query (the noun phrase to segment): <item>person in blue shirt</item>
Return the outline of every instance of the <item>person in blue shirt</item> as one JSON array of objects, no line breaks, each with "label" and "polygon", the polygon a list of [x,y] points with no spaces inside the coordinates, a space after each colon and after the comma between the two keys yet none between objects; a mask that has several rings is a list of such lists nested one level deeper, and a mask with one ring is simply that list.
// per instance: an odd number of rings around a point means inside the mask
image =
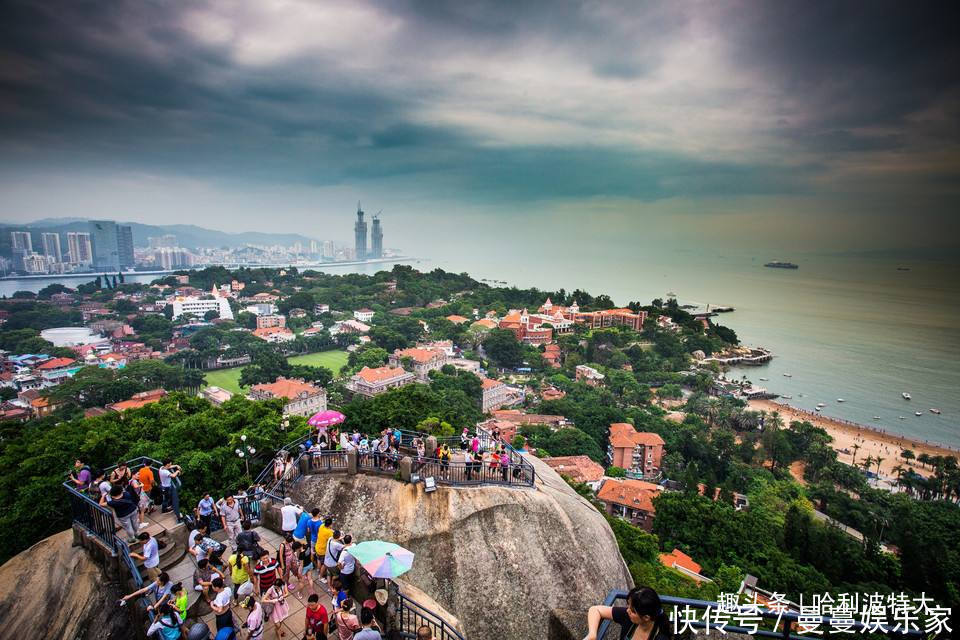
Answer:
[{"label": "person in blue shirt", "polygon": [[210,530],[211,522],[213,515],[216,514],[219,516],[215,502],[209,493],[204,493],[202,498],[199,502],[196,511],[197,516],[199,521],[206,525],[208,531]]},{"label": "person in blue shirt", "polygon": [[318,532],[323,523],[323,519],[321,518],[320,511],[317,507],[311,510],[311,517],[307,524],[307,532],[308,538],[305,542],[308,546],[308,548],[312,548],[316,541]]},{"label": "person in blue shirt", "polygon": [[307,545],[307,539],[309,522],[311,519],[311,514],[305,511],[299,516],[299,517],[296,527],[292,533],[294,540],[301,543],[303,545]]}]

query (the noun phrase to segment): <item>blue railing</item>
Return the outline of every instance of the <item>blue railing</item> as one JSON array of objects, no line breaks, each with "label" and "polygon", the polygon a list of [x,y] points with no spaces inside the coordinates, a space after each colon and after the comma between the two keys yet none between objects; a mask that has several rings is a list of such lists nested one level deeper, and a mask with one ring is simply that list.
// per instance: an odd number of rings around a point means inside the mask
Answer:
[{"label": "blue railing", "polygon": [[[741,606],[739,615],[755,619],[772,621],[773,629],[750,628],[727,624],[723,626],[724,632],[785,640],[808,640],[812,637],[821,633],[799,635],[790,632],[800,626],[801,615],[793,611],[778,611],[767,609]],[[714,610],[718,610],[716,618],[721,620],[721,611],[735,619],[739,613],[726,609],[722,609],[719,602],[681,598],[661,595],[660,599],[674,627],[671,632],[675,631],[678,625],[676,616],[687,608],[703,611],[710,614],[710,620],[714,619]],[[817,620],[821,627],[849,628],[860,632],[868,631],[892,637],[909,638],[924,638],[924,634],[919,631],[902,632],[894,629],[889,625],[879,624],[867,626],[857,621],[818,616]],[[610,591],[604,602],[605,606],[615,606],[619,601],[621,606],[626,605],[627,591]],[[702,621],[703,616],[699,616],[700,620],[687,622],[681,617],[679,626],[681,630],[686,625],[696,630],[707,628],[707,623]],[[606,640],[611,626],[611,620],[602,620],[597,635],[598,640]],[[718,630],[719,624],[711,622],[708,627]],[[779,631],[775,628],[779,624],[783,626]],[[826,637],[827,633],[821,634]]]}]

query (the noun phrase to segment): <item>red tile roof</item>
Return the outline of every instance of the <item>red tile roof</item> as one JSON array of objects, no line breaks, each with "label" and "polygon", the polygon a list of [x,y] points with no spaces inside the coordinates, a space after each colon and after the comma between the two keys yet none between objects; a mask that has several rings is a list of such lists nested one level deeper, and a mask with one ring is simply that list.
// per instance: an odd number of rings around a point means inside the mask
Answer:
[{"label": "red tile roof", "polygon": [[55,358],[44,363],[38,366],[37,369],[44,370],[51,370],[70,366],[76,362],[74,359],[61,357],[59,358]]},{"label": "red tile roof", "polygon": [[602,466],[595,462],[585,455],[578,455],[574,456],[565,456],[544,458],[543,462],[559,473],[567,476],[577,482],[597,482],[603,478],[604,474],[604,470]]},{"label": "red tile roof", "polygon": [[135,394],[130,399],[123,401],[107,405],[106,408],[118,412],[142,407],[148,404],[157,402],[168,394],[164,389],[155,389]]},{"label": "red tile roof", "polygon": [[472,326],[479,325],[483,327],[491,329],[496,328],[499,324],[494,320],[489,318],[485,318],[472,323],[471,327]]},{"label": "red tile roof", "polygon": [[655,513],[655,509],[651,499],[659,493],[659,486],[650,483],[632,479],[617,480],[607,479],[597,493],[597,498],[602,501],[622,505],[627,507],[640,509],[649,513]]},{"label": "red tile roof", "polygon": [[485,390],[493,389],[505,384],[501,381],[492,379],[484,377],[482,380],[482,388]]},{"label": "red tile roof", "polygon": [[660,561],[663,565],[671,568],[678,567],[685,569],[693,573],[699,574],[701,571],[701,566],[697,563],[689,556],[678,549],[674,548],[671,553],[661,553],[659,556]]},{"label": "red tile roof", "polygon": [[433,349],[427,349],[414,347],[395,351],[394,356],[401,359],[408,357],[421,364],[426,364],[444,355],[441,351]]},{"label": "red tile roof", "polygon": [[297,399],[302,392],[308,395],[313,395],[321,391],[321,388],[301,380],[279,377],[276,382],[254,385],[251,390],[268,393],[274,397],[283,397],[292,400]]},{"label": "red tile roof", "polygon": [[368,383],[374,383],[388,381],[401,376],[407,373],[403,368],[384,366],[376,368],[363,367],[356,375]]},{"label": "red tile roof", "polygon": [[446,319],[455,324],[461,324],[465,323],[469,321],[469,319],[463,316],[453,314],[446,317]]},{"label": "red tile roof", "polygon": [[612,423],[609,428],[610,434],[609,440],[611,445],[616,448],[632,447],[637,445],[652,446],[662,446],[666,443],[659,434],[648,432],[637,432],[632,424],[626,423]]}]

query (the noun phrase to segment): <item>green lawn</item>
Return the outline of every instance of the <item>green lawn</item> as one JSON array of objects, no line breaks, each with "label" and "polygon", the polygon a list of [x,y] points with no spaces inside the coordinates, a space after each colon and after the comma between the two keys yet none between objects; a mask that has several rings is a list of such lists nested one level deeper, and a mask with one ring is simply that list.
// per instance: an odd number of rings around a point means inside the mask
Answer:
[{"label": "green lawn", "polygon": [[341,368],[347,364],[348,354],[345,350],[331,350],[296,356],[288,358],[289,364],[296,364],[312,366],[322,366],[330,369],[335,376],[337,376]]},{"label": "green lawn", "polygon": [[[340,368],[347,363],[348,353],[342,350],[333,350],[291,357],[287,360],[292,364],[299,364],[313,366],[324,366],[331,370],[335,377],[339,372]],[[220,387],[234,393],[246,393],[247,389],[239,387],[239,378],[242,367],[233,368],[211,371],[205,374],[205,381],[207,385]]]}]

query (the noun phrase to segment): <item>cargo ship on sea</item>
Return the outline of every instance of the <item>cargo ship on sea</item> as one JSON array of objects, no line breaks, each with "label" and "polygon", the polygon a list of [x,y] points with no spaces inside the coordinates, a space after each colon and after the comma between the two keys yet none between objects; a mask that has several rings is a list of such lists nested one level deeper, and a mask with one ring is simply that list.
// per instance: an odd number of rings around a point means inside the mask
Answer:
[{"label": "cargo ship on sea", "polygon": [[798,264],[776,260],[764,264],[764,266],[770,268],[793,269],[797,269],[799,268]]}]

